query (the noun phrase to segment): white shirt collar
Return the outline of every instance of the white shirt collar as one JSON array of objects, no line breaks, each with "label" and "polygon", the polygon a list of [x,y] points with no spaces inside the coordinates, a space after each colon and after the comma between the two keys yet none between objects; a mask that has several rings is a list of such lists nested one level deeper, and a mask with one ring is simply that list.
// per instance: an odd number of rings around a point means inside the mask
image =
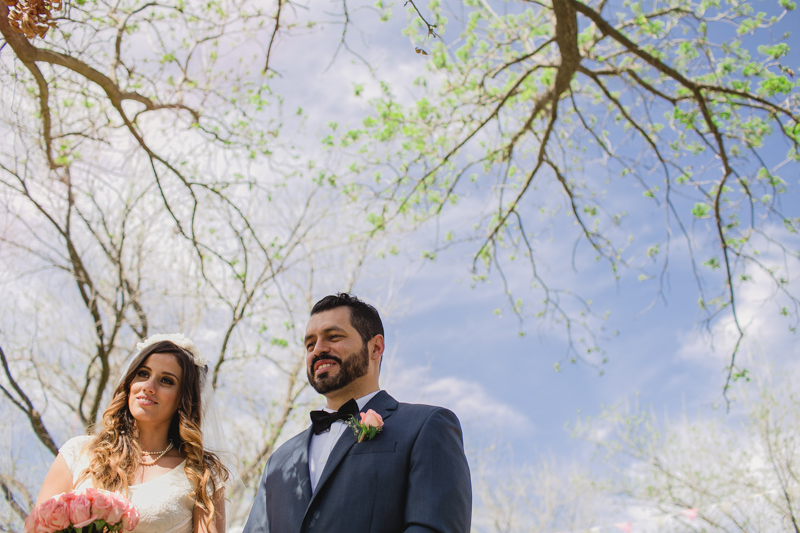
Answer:
[{"label": "white shirt collar", "polygon": [[[380,388],[379,390],[375,391],[364,396],[356,400],[359,410],[363,409],[366,404],[376,395],[380,392]],[[327,407],[323,407],[322,410],[329,412],[334,412],[336,411]]]}]

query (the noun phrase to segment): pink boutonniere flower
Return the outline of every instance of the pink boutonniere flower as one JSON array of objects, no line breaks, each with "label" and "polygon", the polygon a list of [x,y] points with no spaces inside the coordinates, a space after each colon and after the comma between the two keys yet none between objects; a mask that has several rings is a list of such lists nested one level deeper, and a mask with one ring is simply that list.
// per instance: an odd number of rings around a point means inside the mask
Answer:
[{"label": "pink boutonniere flower", "polygon": [[361,420],[357,421],[353,415],[347,421],[348,426],[352,429],[359,443],[373,438],[381,431],[384,424],[382,417],[371,408],[366,412],[359,413]]}]

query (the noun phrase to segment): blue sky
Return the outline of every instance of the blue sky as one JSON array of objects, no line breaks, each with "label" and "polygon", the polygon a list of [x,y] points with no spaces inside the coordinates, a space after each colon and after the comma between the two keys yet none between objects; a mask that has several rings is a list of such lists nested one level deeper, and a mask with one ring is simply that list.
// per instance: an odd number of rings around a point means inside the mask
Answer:
[{"label": "blue sky", "polygon": [[[387,353],[383,385],[400,399],[446,405],[461,415],[469,448],[476,451],[499,439],[508,444],[519,462],[529,461],[533,450],[586,458],[586,447],[571,440],[563,425],[576,419],[577,413],[596,414],[602,406],[639,396],[642,402],[677,415],[684,411],[691,415],[720,407],[729,339],[726,319],[720,322],[714,336],[704,335],[696,323],[702,319],[684,245],[676,239],[663,301],[657,298],[655,280],[640,282],[636,271],[625,272],[617,283],[606,265],[593,263],[587,254],[580,254],[575,271],[570,264],[574,231],[568,223],[545,234],[535,245],[546,251],[542,268],[557,284],[593,298],[598,313],[611,312],[605,328],[620,335],[601,342],[609,361],[600,377],[597,368],[580,362],[572,366],[565,362],[566,346],[561,326],[529,316],[522,325],[510,311],[498,277],[472,287],[470,267],[474,246],[464,244],[439,255],[435,262],[420,260],[420,250],[432,247],[431,225],[398,240],[400,258],[371,261],[355,288],[357,294],[381,308],[387,327]],[[380,24],[374,11],[366,9],[351,13],[353,22],[347,37],[349,45],[375,69],[374,77],[358,57],[342,49],[334,59],[342,28],[334,22],[309,29],[294,29],[292,37],[278,38],[270,66],[280,75],[271,80],[273,91],[285,99],[281,120],[287,124],[285,132],[308,158],[323,153],[318,141],[327,131],[327,123],[358,124],[368,109],[368,100],[379,95],[378,79],[389,81],[398,100],[412,104],[418,93],[411,82],[425,71],[427,57],[414,52],[414,47],[430,48],[431,41],[412,41],[401,33],[408,19],[399,5],[391,23]],[[796,336],[788,332],[788,321],[777,314],[774,306],[760,302],[769,295],[758,277],[739,304],[750,326],[743,356],[754,354],[753,370],[769,362],[778,369],[793,366],[798,354]],[[661,214],[642,202],[641,189],[631,188],[627,197],[624,187],[614,191],[613,201],[630,209],[634,223],[650,229],[649,236],[660,238]],[[524,266],[508,270],[510,284],[526,302],[526,313],[534,314],[539,294],[529,289],[530,279]],[[478,194],[464,199],[458,211],[442,220],[445,227],[471,223],[469,202],[480,202]],[[793,191],[783,201],[788,213],[798,216],[797,169],[787,171]],[[343,288],[334,284],[317,286],[317,297]],[[294,109],[304,108],[305,121],[301,128],[295,121]],[[441,39],[451,45],[458,40],[453,31],[444,31]],[[353,86],[364,84],[363,97],[353,97]],[[794,13],[780,24],[787,30],[798,15]],[[263,80],[258,64],[251,74],[253,80]],[[796,33],[789,43],[796,51],[800,44]],[[295,15],[301,20],[308,15],[298,7]],[[256,37],[264,47],[269,34]],[[542,194],[558,195],[558,191],[543,190]],[[330,3],[332,13],[339,4]]]},{"label": "blue sky", "polygon": [[[431,246],[431,229],[420,231],[400,242],[401,259],[373,262],[355,288],[355,293],[382,308],[387,328],[387,352],[382,384],[401,400],[428,402],[449,406],[461,416],[469,446],[476,451],[499,438],[511,447],[515,461],[528,462],[535,453],[552,451],[564,457],[586,459],[590,450],[571,439],[564,425],[575,420],[577,413],[595,414],[602,406],[637,398],[658,412],[702,417],[724,408],[722,390],[731,340],[728,317],[715,324],[710,335],[697,324],[702,318],[684,244],[675,238],[663,299],[657,298],[655,281],[638,282],[638,272],[625,272],[617,283],[606,266],[578,260],[578,272],[570,267],[571,230],[554,229],[545,245],[550,259],[543,267],[565,287],[585,291],[600,313],[610,310],[607,331],[620,331],[618,336],[601,342],[608,360],[602,376],[591,365],[565,363],[566,344],[560,326],[528,317],[522,325],[510,311],[499,278],[473,287],[469,267],[474,249],[464,244],[438,256],[434,263],[419,260],[419,250]],[[309,134],[323,132],[327,122],[358,124],[369,98],[378,95],[378,86],[359,60],[343,50],[332,64],[329,52],[335,48],[341,27],[334,25],[291,41],[291,49],[278,44],[272,65],[282,76],[274,86],[287,97],[286,110],[303,107],[311,119],[305,127]],[[410,82],[424,71],[425,56],[413,53],[413,47],[431,44],[411,41],[400,34],[405,21],[397,8],[393,23],[379,26],[369,10],[356,15],[347,42],[376,68],[378,77],[389,80],[397,97],[409,103],[415,97]],[[789,323],[770,302],[767,285],[757,276],[751,287],[743,291],[740,308],[748,333],[740,358],[753,373],[763,373],[766,365],[780,372],[795,367],[798,353],[796,336],[788,331]],[[523,269],[509,271],[511,284],[527,302],[539,298],[528,288],[529,278]],[[789,171],[791,192],[782,204],[790,215],[798,216],[797,171]],[[658,237],[661,212],[648,213],[646,207],[634,215],[634,224],[652,224],[654,238]],[[630,197],[618,196],[614,201],[632,206],[641,205],[641,190],[631,188]],[[353,85],[365,84],[365,97],[352,98]],[[786,30],[797,17],[795,13],[781,24]],[[457,37],[445,32],[442,40],[451,44]],[[789,44],[796,50],[800,44],[796,33]],[[450,224],[469,222],[469,215],[464,215]],[[554,364],[561,363],[561,372],[554,371]],[[704,253],[702,242],[695,252]]]},{"label": "blue sky", "polygon": [[[470,268],[475,244],[465,243],[439,254],[435,262],[420,260],[420,250],[431,248],[434,237],[431,225],[397,239],[400,257],[370,260],[353,292],[378,306],[386,324],[387,349],[382,386],[402,401],[431,403],[451,407],[462,419],[468,452],[475,458],[491,446],[499,446],[513,464],[534,463],[539,456],[551,453],[563,460],[587,464],[592,454],[591,446],[572,440],[565,426],[579,415],[599,414],[602,406],[637,399],[660,413],[701,418],[725,411],[721,394],[731,342],[729,317],[714,324],[711,336],[697,325],[702,318],[684,244],[675,239],[663,299],[657,297],[655,280],[638,281],[639,271],[625,271],[617,283],[607,265],[594,263],[583,249],[573,270],[571,256],[575,230],[564,217],[535,243],[545,259],[539,266],[555,284],[592,298],[597,313],[611,312],[605,330],[620,334],[600,342],[608,358],[602,377],[594,366],[581,362],[571,365],[564,360],[568,350],[561,326],[533,318],[540,295],[531,289],[527,269],[522,265],[508,269],[509,283],[525,302],[526,321],[520,323],[510,309],[498,277],[473,286]],[[278,39],[271,67],[281,75],[271,80],[273,90],[285,99],[282,119],[287,125],[284,140],[292,138],[304,156],[317,158],[323,153],[318,142],[330,122],[358,124],[368,108],[369,99],[380,94],[377,78],[389,81],[398,100],[411,104],[419,93],[410,83],[425,71],[426,57],[413,51],[415,47],[430,47],[430,41],[411,41],[401,33],[407,21],[399,4],[392,22],[380,25],[373,10],[355,11],[348,35],[348,44],[376,69],[374,78],[359,58],[343,50],[333,59],[342,27],[333,23],[310,29],[297,29],[292,37]],[[748,335],[740,356],[746,368],[759,375],[797,376],[798,338],[788,331],[789,321],[778,314],[764,278],[757,276],[741,293],[740,310]],[[632,212],[631,222],[646,230],[631,251],[639,263],[648,238],[660,239],[662,214],[642,201],[641,188],[615,188],[613,201]],[[441,221],[445,228],[471,224],[471,202],[481,203],[476,191]],[[343,288],[326,280],[343,278],[333,265],[347,265],[345,256],[326,265],[332,271],[321,273],[316,298]],[[782,204],[789,215],[800,216],[797,167],[784,172],[792,189]],[[216,329],[199,327],[198,341],[213,350],[220,340]],[[764,247],[765,262],[779,262],[775,250]],[[303,107],[305,120],[301,128],[295,121],[294,109]],[[797,263],[791,273],[792,287],[798,292]],[[796,12],[782,23],[785,30],[799,19]],[[364,96],[355,99],[352,87],[364,84]],[[290,200],[275,208],[290,211],[296,207]],[[443,41],[452,44],[458,37],[445,31]],[[789,44],[797,51],[800,40],[794,33]],[[263,80],[259,68],[253,69],[253,80]],[[543,188],[544,199],[560,193]],[[714,253],[699,244],[697,253]],[[293,5],[299,19],[307,14]],[[263,46],[267,31],[257,37]],[[790,245],[800,250],[797,238]],[[340,5],[330,2],[331,12]]]},{"label": "blue sky", "polygon": [[[721,397],[727,344],[722,333],[717,333],[715,352],[707,335],[703,335],[694,324],[698,315],[693,289],[687,276],[673,275],[673,286],[689,288],[670,292],[668,306],[658,303],[652,310],[641,314],[653,296],[641,288],[622,286],[618,294],[608,295],[613,323],[621,333],[604,345],[609,360],[601,377],[596,369],[582,363],[562,365],[562,372],[554,371],[554,363],[563,360],[564,344],[559,330],[544,326],[537,335],[538,323],[525,323],[523,328],[535,332],[519,338],[519,324],[513,315],[496,316],[492,309],[503,304],[504,295],[496,284],[471,289],[452,274],[464,265],[444,262],[427,267],[396,290],[408,304],[404,313],[387,317],[388,370],[385,382],[391,392],[396,382],[400,399],[444,404],[454,409],[464,421],[466,436],[476,442],[488,441],[486,433],[497,425],[521,462],[533,451],[566,453],[566,459],[584,457],[588,448],[572,440],[563,424],[574,421],[578,413],[597,414],[602,406],[637,399],[644,404],[651,404],[656,412],[677,415],[708,415],[714,408],[725,409]],[[766,311],[765,324],[753,324],[742,356],[754,355],[756,364],[746,365],[756,373],[765,360],[780,367],[794,366],[798,353],[796,338],[774,312]],[[369,299],[371,291],[366,287],[360,293]]]}]

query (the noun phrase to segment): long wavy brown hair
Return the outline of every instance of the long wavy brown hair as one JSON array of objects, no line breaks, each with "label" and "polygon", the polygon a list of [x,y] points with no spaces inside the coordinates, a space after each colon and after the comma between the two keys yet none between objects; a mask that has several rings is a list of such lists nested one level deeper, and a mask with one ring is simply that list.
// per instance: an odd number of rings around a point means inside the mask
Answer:
[{"label": "long wavy brown hair", "polygon": [[195,489],[191,495],[206,514],[205,525],[209,527],[217,511],[213,502],[214,495],[223,488],[230,474],[217,455],[207,450],[203,447],[201,391],[208,372],[208,367],[199,368],[190,354],[170,341],[160,341],[147,346],[132,361],[124,377],[113,393],[113,398],[102,417],[102,426],[99,431],[86,446],[92,457],[89,465],[76,482],[76,486],[86,478],[90,478],[96,488],[128,493],[134,474],[141,464],[142,450],[137,441],[138,432],[136,422],[129,409],[129,396],[131,385],[139,369],[152,353],[168,353],[175,356],[184,372],[180,387],[181,396],[178,409],[171,422],[168,435],[173,444],[186,458],[185,473]]}]

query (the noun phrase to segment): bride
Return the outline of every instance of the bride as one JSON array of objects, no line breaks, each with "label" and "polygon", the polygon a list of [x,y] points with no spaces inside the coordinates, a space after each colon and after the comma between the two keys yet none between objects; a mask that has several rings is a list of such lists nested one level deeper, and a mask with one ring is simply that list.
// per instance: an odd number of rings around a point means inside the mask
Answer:
[{"label": "bride", "polygon": [[138,351],[129,365],[102,417],[102,426],[96,435],[75,437],[64,444],[45,478],[37,500],[37,504],[54,495],[91,486],[123,493],[138,507],[140,521],[133,533],[221,533],[225,531],[225,485],[231,475],[218,455],[208,450],[208,436],[202,431],[209,426],[213,404],[206,362],[192,341],[179,334],[153,336],[137,345]]}]

